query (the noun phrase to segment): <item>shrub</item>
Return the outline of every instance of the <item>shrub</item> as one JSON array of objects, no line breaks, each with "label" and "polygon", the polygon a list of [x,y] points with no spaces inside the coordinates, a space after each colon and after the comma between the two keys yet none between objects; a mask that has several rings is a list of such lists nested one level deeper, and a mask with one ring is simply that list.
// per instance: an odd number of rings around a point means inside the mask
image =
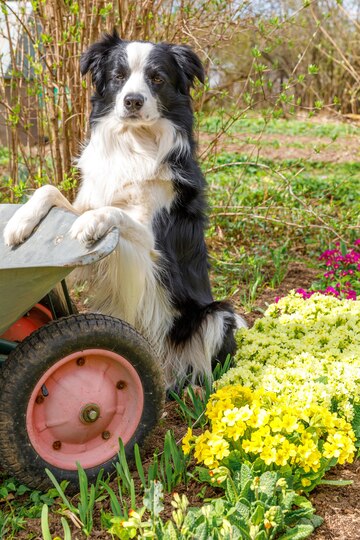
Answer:
[{"label": "shrub", "polygon": [[239,468],[239,464],[246,462],[256,463],[256,459],[269,470],[278,470],[284,476],[291,478],[291,487],[297,490],[310,491],[319,483],[326,470],[337,463],[341,464],[353,460],[355,451],[355,436],[350,424],[323,406],[314,404],[302,406],[294,406],[288,396],[278,396],[274,393],[259,389],[254,391],[240,385],[230,385],[221,388],[211,396],[207,406],[206,414],[211,427],[198,436],[193,437],[190,427],[183,443],[184,452],[189,453],[194,446],[194,456],[198,463],[206,465],[217,480],[228,470],[232,471]]},{"label": "shrub", "polygon": [[217,383],[217,388],[234,384],[240,384],[255,389],[262,387],[266,390],[282,396],[291,406],[303,408],[320,405],[350,421],[354,421],[354,411],[358,407],[360,391],[360,360],[359,356],[360,336],[360,301],[347,300],[315,293],[308,299],[303,299],[301,295],[293,293],[269,306],[263,318],[256,321],[251,330],[240,330],[237,336],[238,348],[235,367],[227,372]]},{"label": "shrub", "polygon": [[345,245],[338,242],[335,248],[324,251],[319,258],[321,264],[325,267],[325,271],[313,285],[310,291],[299,289],[296,292],[300,294],[305,298],[309,298],[316,292],[321,292],[325,294],[347,299],[356,300],[360,293],[360,251],[358,246],[360,246],[360,238],[354,242],[354,247],[348,250]]}]

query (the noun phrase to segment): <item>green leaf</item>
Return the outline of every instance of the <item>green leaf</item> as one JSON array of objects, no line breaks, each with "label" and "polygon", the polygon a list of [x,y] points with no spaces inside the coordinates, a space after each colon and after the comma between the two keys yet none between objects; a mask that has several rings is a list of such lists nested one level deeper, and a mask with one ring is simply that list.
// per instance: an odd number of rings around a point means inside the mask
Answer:
[{"label": "green leaf", "polygon": [[244,485],[241,491],[240,496],[245,498],[249,498],[254,499],[251,496],[252,493],[250,488],[252,483],[252,481],[250,478]]},{"label": "green leaf", "polygon": [[259,491],[265,494],[269,498],[273,496],[276,488],[277,476],[277,474],[273,472],[268,471],[261,475],[259,485]]},{"label": "green leaf", "polygon": [[247,486],[249,481],[251,481],[253,477],[251,469],[245,464],[244,463],[241,467],[240,476],[240,486],[242,491],[246,486]]},{"label": "green leaf", "polygon": [[[242,462],[243,461],[242,454],[237,450],[232,450],[226,460],[226,464],[229,469],[234,473],[240,471],[243,465]],[[241,479],[241,474],[240,477]]]},{"label": "green leaf", "polygon": [[296,492],[292,491],[288,491],[285,495],[282,500],[282,504],[283,508],[288,509],[292,507],[294,503],[294,501],[297,496]]},{"label": "green leaf", "polygon": [[195,538],[198,540],[209,540],[209,531],[208,524],[205,520],[205,522],[203,522],[196,528],[195,533]]},{"label": "green leaf", "polygon": [[352,427],[354,431],[355,435],[358,440],[360,440],[360,403],[355,403],[353,406],[354,414],[352,422]]},{"label": "green leaf", "polygon": [[352,485],[354,481],[350,480],[322,480],[318,482],[318,485],[324,485],[339,486],[343,486]]},{"label": "green leaf", "polygon": [[200,482],[204,483],[205,482],[210,484],[213,485],[211,479],[212,481],[212,478],[209,473],[209,469],[208,469],[204,467],[196,467],[195,470],[197,474],[200,481]]},{"label": "green leaf", "polygon": [[262,530],[263,531],[259,531],[255,537],[255,540],[267,540],[268,538],[267,534]]},{"label": "green leaf", "polygon": [[113,515],[117,517],[123,517],[123,513],[122,508],[115,494],[115,493],[109,485],[104,482],[102,482],[103,487],[104,487],[109,494],[110,498],[110,504]]},{"label": "green leaf", "polygon": [[249,506],[245,505],[243,502],[239,501],[238,501],[235,507],[237,512],[245,519],[247,520],[248,519],[250,514],[250,510]]},{"label": "green leaf", "polygon": [[291,529],[288,530],[284,535],[280,536],[278,540],[301,540],[307,538],[314,531],[314,527],[311,525],[300,524]]},{"label": "green leaf", "polygon": [[258,525],[263,522],[265,513],[265,508],[264,503],[260,501],[256,501],[254,504],[255,509],[251,515],[250,519],[252,524],[257,525]]},{"label": "green leaf", "polygon": [[311,515],[310,521],[314,528],[316,528],[322,525],[324,521],[325,520],[321,517],[317,515],[313,515],[312,517]]},{"label": "green leaf", "polygon": [[140,479],[144,488],[146,487],[146,483],[144,471],[141,458],[138,444],[136,443],[134,446],[134,454],[136,466],[139,476]]},{"label": "green leaf", "polygon": [[162,512],[164,508],[163,502],[163,487],[161,482],[151,481],[149,488],[146,488],[143,500],[144,505],[149,512],[150,512],[152,516],[158,517],[161,512]]},{"label": "green leaf", "polygon": [[239,496],[236,490],[234,482],[231,477],[230,479],[229,476],[226,480],[226,492],[225,490],[226,497],[230,502],[230,503],[234,505],[237,501],[239,497]]},{"label": "green leaf", "polygon": [[305,497],[301,495],[296,494],[294,498],[293,499],[293,504],[299,507],[306,508],[314,509],[312,504],[310,500]]},{"label": "green leaf", "polygon": [[169,520],[166,524],[165,527],[165,531],[164,540],[178,540],[178,534],[172,521]]},{"label": "green leaf", "polygon": [[310,518],[312,515],[314,511],[312,508],[300,508],[292,511],[286,516],[285,517],[285,524],[290,525],[294,524],[299,522],[300,519],[305,518]]},{"label": "green leaf", "polygon": [[[66,507],[71,511],[78,514],[78,512],[76,508],[72,505],[66,497],[64,492],[60,485],[51,471],[46,468],[45,471],[48,476],[54,485],[59,495],[63,501]],[[67,481],[66,486],[68,483]]]},{"label": "green leaf", "polygon": [[49,527],[48,520],[48,507],[45,503],[42,508],[41,517],[41,528],[42,532],[43,540],[52,540],[52,538]]},{"label": "green leaf", "polygon": [[61,517],[61,521],[64,531],[64,540],[72,540],[71,537],[71,531],[68,523],[64,517]]}]

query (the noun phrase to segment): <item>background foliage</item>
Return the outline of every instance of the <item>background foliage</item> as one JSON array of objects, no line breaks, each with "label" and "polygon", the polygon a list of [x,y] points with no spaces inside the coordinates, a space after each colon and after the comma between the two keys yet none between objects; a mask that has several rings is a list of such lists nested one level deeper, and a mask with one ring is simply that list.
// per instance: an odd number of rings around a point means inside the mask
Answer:
[{"label": "background foliage", "polygon": [[79,151],[79,145],[86,135],[91,90],[89,80],[82,80],[79,71],[79,55],[105,31],[116,27],[124,38],[189,43],[199,53],[205,64],[208,76],[208,83],[196,96],[197,110],[213,111],[220,106],[226,108],[226,118],[217,131],[214,141],[250,109],[261,109],[264,115],[286,116],[300,111],[315,112],[323,108],[336,112],[358,114],[360,78],[359,71],[360,51],[357,36],[359,28],[359,9],[354,1],[346,5],[335,0],[284,0],[277,2],[206,0],[152,0],[107,2],[103,0],[38,0],[11,2],[1,0],[2,18],[1,32],[5,38],[13,36],[9,53],[11,58],[10,67],[2,76],[0,84],[0,99],[2,122],[7,125],[5,145],[10,149],[10,178],[12,186],[27,177],[32,187],[49,178],[66,190],[72,190],[76,177],[72,161]]}]

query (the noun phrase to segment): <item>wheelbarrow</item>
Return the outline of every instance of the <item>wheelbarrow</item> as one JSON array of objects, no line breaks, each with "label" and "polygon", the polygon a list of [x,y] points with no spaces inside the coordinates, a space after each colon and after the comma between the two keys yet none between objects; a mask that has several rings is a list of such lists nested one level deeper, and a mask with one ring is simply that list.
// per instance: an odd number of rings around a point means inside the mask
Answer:
[{"label": "wheelbarrow", "polygon": [[[51,485],[44,468],[49,469],[59,481],[67,479],[74,488],[78,482],[77,462],[84,468],[90,481],[94,481],[102,468],[105,473],[112,473],[121,437],[127,454],[131,456],[135,443],[141,443],[158,421],[163,406],[164,390],[162,369],[148,342],[130,325],[116,318],[95,313],[73,314],[73,305],[68,294],[64,278],[77,267],[94,263],[111,253],[117,245],[119,232],[115,228],[89,248],[70,238],[68,232],[77,216],[54,207],[26,242],[14,248],[6,247],[3,238],[4,227],[19,205],[0,205],[0,361],[0,461],[3,468],[28,486],[43,489]],[[66,300],[65,307],[57,302],[52,290],[61,281]]]}]

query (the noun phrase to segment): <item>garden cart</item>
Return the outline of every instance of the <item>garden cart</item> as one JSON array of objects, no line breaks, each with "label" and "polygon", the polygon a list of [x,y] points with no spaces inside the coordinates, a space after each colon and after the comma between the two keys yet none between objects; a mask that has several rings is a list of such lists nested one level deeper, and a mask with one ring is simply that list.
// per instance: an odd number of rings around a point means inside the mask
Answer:
[{"label": "garden cart", "polygon": [[[0,462],[5,470],[29,486],[42,489],[51,485],[44,468],[51,470],[58,480],[67,479],[74,487],[77,483],[77,462],[84,468],[90,481],[94,480],[102,468],[106,474],[112,471],[121,437],[127,454],[131,455],[135,443],[140,443],[155,425],[161,412],[164,393],[162,370],[159,363],[146,339],[127,323],[115,318],[94,313],[78,314],[73,312],[73,305],[68,295],[64,278],[77,267],[97,262],[115,249],[119,233],[116,228],[89,248],[70,237],[69,230],[77,216],[54,207],[26,242],[14,248],[5,246],[2,230],[19,205],[0,205],[0,387]],[[66,300],[64,308],[52,291],[61,282]]]}]

